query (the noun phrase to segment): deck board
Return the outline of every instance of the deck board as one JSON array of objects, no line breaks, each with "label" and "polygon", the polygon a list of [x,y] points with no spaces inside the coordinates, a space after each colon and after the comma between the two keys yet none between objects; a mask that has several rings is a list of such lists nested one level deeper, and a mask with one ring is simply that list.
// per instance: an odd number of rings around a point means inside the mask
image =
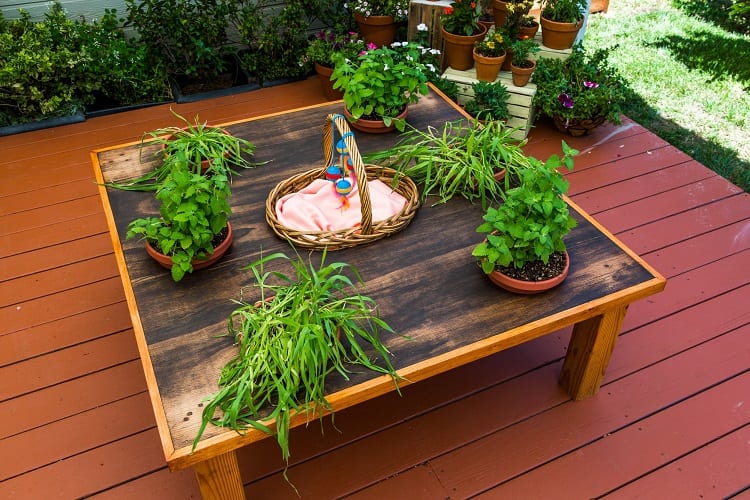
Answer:
[{"label": "deck board", "polygon": [[[572,138],[558,134],[543,119],[531,133],[526,151],[540,158],[559,152],[561,139],[582,152],[569,178],[572,198],[670,280],[664,292],[631,305],[599,395],[575,404],[554,383],[571,332],[567,329],[405,388],[403,396],[389,395],[340,412],[334,429],[326,418],[323,436],[318,422],[293,430],[291,478],[307,499],[350,494],[354,498],[461,498],[473,491],[494,498],[554,497],[562,483],[577,498],[607,494],[612,498],[721,498],[750,488],[749,412],[745,403],[750,353],[746,340],[750,321],[750,201],[748,195],[625,117],[622,126],[605,125],[587,137]],[[191,471],[171,472],[166,469],[124,298],[101,205],[95,190],[90,150],[139,140],[144,131],[178,123],[165,105],[87,120],[83,123],[1,138],[0,229],[0,432],[0,497],[22,498],[183,499],[200,497]],[[321,102],[318,82],[309,81],[172,107],[186,117],[221,123]],[[283,467],[273,440],[265,439],[239,452],[248,498],[297,498],[281,476]]]}]

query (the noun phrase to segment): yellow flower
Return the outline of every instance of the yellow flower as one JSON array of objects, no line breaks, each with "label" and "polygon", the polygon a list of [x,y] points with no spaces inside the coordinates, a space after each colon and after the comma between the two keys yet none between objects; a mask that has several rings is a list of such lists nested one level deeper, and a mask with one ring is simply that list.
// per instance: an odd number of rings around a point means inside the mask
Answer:
[{"label": "yellow flower", "polygon": [[495,48],[495,45],[493,41],[488,41],[487,43],[487,47],[492,50],[493,49]]}]

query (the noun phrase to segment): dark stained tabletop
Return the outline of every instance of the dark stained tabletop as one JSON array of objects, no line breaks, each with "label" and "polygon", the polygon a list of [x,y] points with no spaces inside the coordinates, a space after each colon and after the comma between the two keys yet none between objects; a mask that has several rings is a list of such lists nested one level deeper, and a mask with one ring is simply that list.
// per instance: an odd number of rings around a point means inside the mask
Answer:
[{"label": "dark stained tabletop", "polygon": [[[328,253],[327,261],[343,261],[357,266],[366,282],[366,293],[376,300],[382,317],[401,335],[383,335],[384,342],[393,353],[393,365],[413,381],[594,316],[604,303],[628,303],[656,278],[650,270],[585,216],[573,210],[579,224],[566,239],[572,262],[568,279],[554,290],[535,296],[512,295],[493,285],[480,270],[470,252],[483,237],[474,231],[482,221],[482,208],[460,199],[432,207],[428,201],[405,230],[374,243]],[[236,353],[232,338],[224,337],[227,319],[244,287],[244,299],[254,301],[251,273],[241,269],[264,254],[281,251],[291,255],[296,251],[274,234],[265,221],[265,197],[277,183],[294,174],[322,166],[322,128],[327,113],[342,111],[340,102],[229,125],[230,133],[251,140],[257,147],[254,160],[270,163],[234,177],[231,220],[236,236],[231,250],[216,266],[193,273],[177,283],[145,253],[142,242],[124,239],[128,222],[138,217],[158,213],[152,194],[107,189],[106,195],[125,261],[121,262],[126,290],[132,287],[131,306],[137,336],[142,334],[149,353],[144,366],[152,365],[168,430],[176,459],[186,456],[200,424],[200,403],[216,391],[220,367]],[[408,124],[421,128],[461,118],[460,113],[433,92],[409,109]],[[138,168],[138,144],[98,151],[98,161],[105,178],[133,176]],[[394,389],[388,378],[365,371],[354,374],[348,382],[336,374],[328,379],[329,394],[349,394],[336,401],[340,408],[356,402],[355,389],[376,378],[378,384],[369,397]],[[361,153],[384,149],[398,140],[398,134],[372,135],[354,132]],[[209,426],[203,438],[235,432]],[[299,251],[302,256],[318,262],[322,252]]]}]

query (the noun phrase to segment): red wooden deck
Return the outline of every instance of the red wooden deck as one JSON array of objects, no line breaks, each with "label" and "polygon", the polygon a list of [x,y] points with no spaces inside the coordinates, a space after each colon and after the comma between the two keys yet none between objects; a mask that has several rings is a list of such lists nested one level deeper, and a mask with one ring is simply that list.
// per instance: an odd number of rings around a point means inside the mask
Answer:
[{"label": "red wooden deck", "polygon": [[[621,127],[605,126],[590,137],[565,139],[582,151],[569,178],[572,198],[669,279],[665,292],[631,306],[599,395],[573,403],[555,383],[570,331],[562,331],[406,388],[401,397],[392,394],[337,414],[334,429],[327,420],[323,436],[317,423],[293,432],[290,477],[304,498],[588,498],[721,498],[750,496],[750,196],[628,119]],[[172,473],[166,469],[89,156],[92,149],[139,139],[142,132],[174,123],[167,105],[92,119],[84,123],[0,138],[0,458],[0,498],[38,499],[59,498],[187,499],[200,496],[191,470]],[[322,99],[315,79],[289,85],[173,107],[180,114],[218,123],[315,103]],[[297,498],[281,476],[282,464],[273,440],[265,440],[239,453],[248,498]],[[562,136],[543,123],[532,132],[529,153],[541,158],[557,150]]]}]

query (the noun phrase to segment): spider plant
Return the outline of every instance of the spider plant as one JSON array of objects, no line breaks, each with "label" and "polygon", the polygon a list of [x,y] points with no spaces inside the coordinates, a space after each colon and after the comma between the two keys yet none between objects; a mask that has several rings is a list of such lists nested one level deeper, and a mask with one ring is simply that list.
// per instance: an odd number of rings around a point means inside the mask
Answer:
[{"label": "spider plant", "polygon": [[209,174],[218,173],[229,177],[240,168],[250,168],[258,165],[247,160],[243,155],[251,156],[255,150],[255,146],[247,140],[230,135],[226,130],[220,127],[210,126],[205,122],[200,122],[197,115],[192,123],[174,111],[170,110],[174,116],[183,122],[184,126],[172,126],[158,129],[144,134],[141,140],[140,161],[144,161],[143,146],[156,144],[161,146],[154,154],[157,158],[157,164],[154,169],[135,179],[120,183],[111,183],[106,185],[118,189],[138,191],[156,191],[169,174],[174,165],[169,159],[179,156],[188,160],[191,172]]},{"label": "spider plant", "polygon": [[[194,443],[196,447],[208,423],[233,429],[240,432],[251,427],[271,435],[275,434],[285,462],[289,459],[289,433],[291,418],[295,413],[322,418],[324,411],[333,412],[326,398],[325,381],[328,375],[336,371],[347,380],[351,370],[346,365],[359,365],[374,371],[390,374],[396,384],[398,377],[389,359],[390,353],[379,338],[378,330],[394,333],[390,326],[379,317],[374,299],[361,294],[362,280],[356,268],[346,263],[337,262],[326,264],[324,252],[319,266],[304,261],[298,254],[294,261],[281,252],[265,256],[245,268],[251,271],[259,294],[250,302],[239,300],[228,321],[228,334],[234,337],[239,353],[223,367],[218,383],[220,390],[209,398],[202,414],[202,423]],[[294,271],[288,275],[280,271],[266,271],[266,265],[277,260],[289,261]],[[380,363],[364,350],[368,344],[374,348]]]},{"label": "spider plant", "polygon": [[[460,196],[472,202],[479,199],[484,209],[490,203],[500,201],[503,190],[508,189],[516,171],[530,164],[522,149],[526,141],[518,141],[511,136],[515,130],[498,121],[490,121],[484,124],[478,121],[459,120],[446,123],[442,130],[430,127],[426,130],[411,129],[406,131],[399,142],[390,149],[365,155],[365,162],[388,165],[423,185],[422,200],[433,194],[440,198],[435,204],[445,203],[455,196]],[[503,183],[499,182],[497,174],[504,169],[506,173]]]}]

